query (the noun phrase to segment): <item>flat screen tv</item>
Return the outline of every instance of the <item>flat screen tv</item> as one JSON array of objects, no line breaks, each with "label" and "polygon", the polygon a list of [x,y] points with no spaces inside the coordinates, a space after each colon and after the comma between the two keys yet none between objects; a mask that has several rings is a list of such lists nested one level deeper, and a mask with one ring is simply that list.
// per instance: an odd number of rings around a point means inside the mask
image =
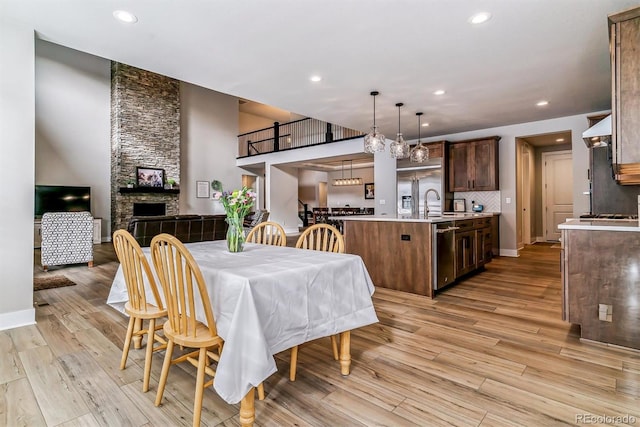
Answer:
[{"label": "flat screen tv", "polygon": [[66,212],[91,211],[91,191],[90,187],[63,186],[39,185],[35,185],[35,217],[40,219],[45,212]]}]

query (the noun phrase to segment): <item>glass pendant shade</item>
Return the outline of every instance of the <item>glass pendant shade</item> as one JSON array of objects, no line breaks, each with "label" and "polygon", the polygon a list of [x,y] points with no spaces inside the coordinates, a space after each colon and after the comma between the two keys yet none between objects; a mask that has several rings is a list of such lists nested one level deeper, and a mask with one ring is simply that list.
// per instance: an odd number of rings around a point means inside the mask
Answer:
[{"label": "glass pendant shade", "polygon": [[418,145],[411,150],[410,161],[418,163],[421,163],[429,159],[429,149],[421,143],[418,144]]},{"label": "glass pendant shade", "polygon": [[373,126],[372,131],[364,137],[364,152],[369,153],[373,153],[383,151],[385,147],[385,136],[377,131],[377,126]]},{"label": "glass pendant shade", "polygon": [[415,113],[418,117],[418,144],[411,150],[410,155],[410,161],[412,162],[421,163],[429,159],[429,148],[422,144],[420,136],[421,124],[421,118],[422,112]]},{"label": "glass pendant shade", "polygon": [[383,151],[385,147],[385,136],[378,131],[375,120],[375,97],[380,93],[376,91],[373,91],[370,93],[374,100],[373,109],[373,124],[372,131],[364,137],[364,153],[373,153]]},{"label": "glass pendant shade", "polygon": [[396,140],[390,144],[390,154],[392,158],[403,159],[409,157],[410,153],[410,148],[408,143],[404,139],[401,132],[400,121],[400,109],[403,105],[403,103],[399,103],[395,105],[398,107],[398,131]]},{"label": "glass pendant shade", "polygon": [[410,156],[410,147],[408,143],[404,139],[401,133],[398,133],[395,141],[390,144],[390,151],[391,157],[398,159],[404,159]]}]

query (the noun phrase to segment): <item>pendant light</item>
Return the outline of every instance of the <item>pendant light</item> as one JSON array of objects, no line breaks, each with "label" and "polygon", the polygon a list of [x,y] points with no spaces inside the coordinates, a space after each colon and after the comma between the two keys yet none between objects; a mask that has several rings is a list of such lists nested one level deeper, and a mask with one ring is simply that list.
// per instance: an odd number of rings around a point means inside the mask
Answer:
[{"label": "pendant light", "polygon": [[420,133],[421,127],[421,118],[422,112],[417,112],[416,115],[418,118],[418,144],[411,150],[410,157],[410,161],[413,162],[421,163],[429,159],[429,150],[421,141]]},{"label": "pendant light", "polygon": [[372,131],[364,137],[364,152],[369,153],[373,153],[383,151],[385,147],[385,136],[378,132],[375,120],[376,119],[375,110],[375,97],[380,93],[377,91],[373,91],[369,94],[373,97],[373,124]]},{"label": "pendant light", "polygon": [[401,103],[397,103],[395,107],[398,107],[398,131],[396,140],[390,144],[390,153],[392,158],[400,159],[404,159],[410,156],[410,148],[408,143],[404,139],[401,132],[400,119],[400,108],[405,104]]},{"label": "pendant light", "polygon": [[343,159],[342,164],[342,174],[340,179],[333,179],[333,186],[345,186],[362,185],[362,178],[358,177],[354,178],[353,175],[353,161],[349,159],[350,165],[350,178],[344,178],[344,165],[345,161]]}]

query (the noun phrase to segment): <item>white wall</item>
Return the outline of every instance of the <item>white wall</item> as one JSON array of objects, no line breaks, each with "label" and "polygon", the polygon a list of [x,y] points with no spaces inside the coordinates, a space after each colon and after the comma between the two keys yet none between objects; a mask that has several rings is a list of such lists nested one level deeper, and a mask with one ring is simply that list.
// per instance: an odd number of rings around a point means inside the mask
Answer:
[{"label": "white wall", "polygon": [[35,95],[36,99],[35,118],[35,183],[41,185],[91,186],[91,211],[94,217],[102,219],[102,240],[108,240],[111,233],[110,160],[110,61],[58,45],[37,39],[35,43],[36,48],[35,69]]},{"label": "white wall", "polygon": [[270,213],[269,220],[279,223],[285,230],[286,234],[295,234],[299,232],[298,225],[299,219],[297,215],[298,209],[297,195],[298,185],[298,172],[297,168],[283,166],[273,165],[267,168],[266,181],[267,185],[266,192],[267,196],[266,203],[266,208]]},{"label": "white wall", "polygon": [[0,283],[0,330],[12,328],[35,323],[35,311],[33,307],[33,236],[34,202],[34,142],[35,100],[34,69],[35,53],[33,28],[0,15],[0,182],[4,182],[0,206],[3,217],[0,224],[0,269],[2,276]]},{"label": "white wall", "polygon": [[[262,129],[266,128],[273,127],[274,120],[244,112],[237,113],[238,107],[237,102],[237,98],[233,98],[236,99],[236,112],[238,115],[238,131],[236,135],[251,132]],[[237,139],[236,142],[237,145]]]},{"label": "white wall", "polygon": [[[374,167],[358,168],[353,170],[353,177],[361,177],[363,184],[355,186],[333,186],[333,179],[339,179],[343,177],[342,171],[335,171],[328,173],[327,207],[343,207],[347,205],[351,207],[375,207],[375,200],[364,198],[364,183],[374,183]],[[344,178],[351,178],[351,170],[345,170]]]},{"label": "white wall", "polygon": [[181,82],[180,87],[181,117],[181,147],[180,214],[196,213],[201,214],[209,214],[216,213],[214,204],[211,199],[196,198],[196,181],[211,181],[216,179],[222,182],[224,190],[233,190],[241,187],[243,170],[235,166],[235,159],[237,155],[238,113],[238,103],[237,98],[190,84]]},{"label": "white wall", "polygon": [[303,203],[307,203],[309,210],[315,207],[319,207],[319,195],[318,186],[320,182],[328,183],[327,172],[299,169],[298,174],[298,197]]}]

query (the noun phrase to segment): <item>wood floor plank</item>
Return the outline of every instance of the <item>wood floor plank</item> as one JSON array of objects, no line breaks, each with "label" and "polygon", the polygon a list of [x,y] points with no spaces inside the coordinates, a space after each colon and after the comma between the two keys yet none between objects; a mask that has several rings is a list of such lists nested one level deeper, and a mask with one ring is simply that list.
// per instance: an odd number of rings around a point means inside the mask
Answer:
[{"label": "wood floor plank", "polygon": [[87,414],[82,416],[58,425],[57,427],[100,427],[100,425],[92,414]]},{"label": "wood floor plank", "polygon": [[476,407],[463,400],[446,397],[440,397],[436,395],[432,395],[431,399],[423,399],[417,400],[412,398],[408,398],[399,405],[393,412],[416,423],[418,425],[441,425],[472,426],[478,426],[486,414],[486,411],[481,408]]},{"label": "wood floor plank", "polygon": [[30,325],[20,328],[11,329],[7,331],[12,340],[14,348],[19,352],[47,345],[36,325]]},{"label": "wood floor plank", "polygon": [[[96,329],[92,328],[79,331],[76,334],[81,348],[86,350],[102,369],[117,385],[125,385],[134,382],[143,377],[144,359],[144,354],[146,346],[138,350],[132,348],[129,353],[129,357],[125,369],[120,370],[120,362],[122,354],[122,349],[117,347]],[[142,363],[136,363],[136,355],[141,362]]]},{"label": "wood floor plank", "polygon": [[576,421],[577,414],[588,414],[589,412],[578,406],[570,405],[541,396],[535,393],[489,379],[481,386],[481,391],[486,394],[494,397],[512,402],[516,405],[529,408],[558,422],[573,425]]},{"label": "wood floor plank", "polygon": [[86,414],[89,410],[85,403],[51,350],[48,346],[41,346],[19,352],[20,358],[47,425],[54,426]]},{"label": "wood floor plank", "polygon": [[400,415],[386,411],[375,405],[350,393],[341,390],[337,390],[323,399],[323,402],[328,404],[340,412],[347,413],[354,419],[365,425],[370,426],[376,425],[381,426],[395,426],[399,427],[406,426],[420,426],[420,425]]},{"label": "wood floor plank", "polygon": [[11,426],[38,427],[47,425],[38,405],[38,401],[34,395],[29,380],[26,377],[0,384],[0,425],[5,426]]},{"label": "wood floor plank", "polygon": [[25,378],[25,373],[17,351],[14,346],[12,338],[7,331],[0,331],[0,385],[20,378]]},{"label": "wood floor plank", "polygon": [[123,392],[92,357],[86,351],[63,355],[60,359],[60,363],[84,402],[99,424],[103,426],[128,425],[137,426],[148,422],[147,418]]},{"label": "wood floor plank", "polygon": [[49,315],[47,316],[41,316],[38,321],[38,329],[49,346],[56,356],[60,356],[64,354],[80,351],[82,348],[78,342],[77,338],[60,322],[57,316],[53,315]]}]

